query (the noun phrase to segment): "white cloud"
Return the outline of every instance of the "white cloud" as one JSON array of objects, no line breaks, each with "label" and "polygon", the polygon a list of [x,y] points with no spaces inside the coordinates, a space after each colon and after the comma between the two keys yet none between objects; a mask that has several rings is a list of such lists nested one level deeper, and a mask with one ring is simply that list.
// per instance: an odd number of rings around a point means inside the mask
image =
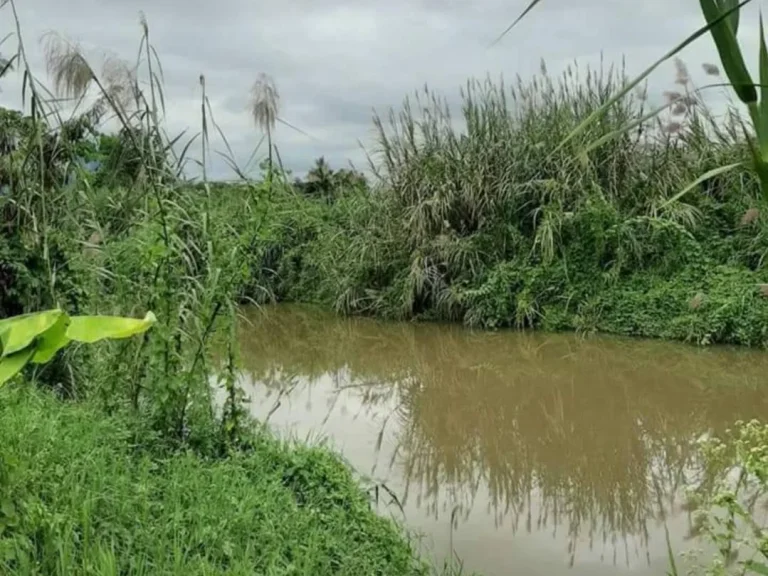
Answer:
[{"label": "white cloud", "polygon": [[[258,73],[267,72],[275,78],[281,95],[281,116],[315,138],[308,138],[280,125],[275,136],[285,164],[300,173],[322,154],[334,165],[341,166],[351,159],[358,165],[365,164],[357,139],[371,145],[371,109],[384,111],[426,84],[458,104],[458,90],[468,77],[532,75],[544,57],[551,73],[558,74],[569,62],[597,65],[601,50],[607,63],[618,63],[625,54],[629,73],[637,73],[703,23],[696,0],[630,2],[626,0],[545,0],[497,46],[489,48],[490,42],[516,17],[528,0],[388,0],[286,0],[266,3],[243,0],[157,0],[141,2],[119,0],[17,0],[20,20],[33,69],[45,75],[39,38],[46,30],[56,30],[79,41],[96,55],[106,50],[134,60],[140,36],[137,13],[144,8],[150,24],[152,40],[164,65],[169,133],[189,128],[191,134],[199,130],[199,74],[204,72],[216,118],[242,162],[247,159],[259,137],[247,113],[248,90]],[[704,85],[700,63],[717,60],[710,36],[705,36],[683,54],[697,82]],[[742,15],[741,37],[750,55],[757,55],[757,2]],[[19,107],[21,77],[13,74],[3,81],[0,105]],[[657,94],[671,86],[675,69],[669,62],[650,81]],[[13,31],[8,5],[2,9],[2,33]],[[211,174],[229,177],[225,164],[216,158]],[[7,53],[14,39],[3,45]]]}]

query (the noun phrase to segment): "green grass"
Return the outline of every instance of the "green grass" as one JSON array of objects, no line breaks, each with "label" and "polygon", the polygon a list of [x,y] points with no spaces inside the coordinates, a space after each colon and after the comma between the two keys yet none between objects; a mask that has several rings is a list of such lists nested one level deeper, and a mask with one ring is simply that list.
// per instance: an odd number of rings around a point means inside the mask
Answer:
[{"label": "green grass", "polygon": [[5,388],[0,394],[0,451],[3,481],[0,487],[0,573],[19,575],[203,574],[336,575],[399,575],[424,574],[427,568],[415,558],[405,534],[391,521],[375,514],[364,491],[336,456],[324,448],[281,443],[268,435],[256,435],[249,450],[220,459],[208,459],[192,453],[166,453],[146,443],[149,436],[132,419],[107,415],[92,405],[67,403],[27,386]]}]

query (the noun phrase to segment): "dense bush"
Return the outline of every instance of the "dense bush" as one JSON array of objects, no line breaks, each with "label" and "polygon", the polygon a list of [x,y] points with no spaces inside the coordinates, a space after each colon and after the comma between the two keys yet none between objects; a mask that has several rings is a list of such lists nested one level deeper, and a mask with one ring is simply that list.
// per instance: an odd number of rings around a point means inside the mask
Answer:
[{"label": "dense bush", "polygon": [[465,131],[457,130],[448,110],[438,97],[427,92],[379,125],[377,180],[371,191],[350,187],[337,191],[332,202],[318,201],[284,187],[272,194],[259,254],[263,285],[278,299],[322,302],[344,312],[388,317],[455,320],[486,327],[516,326],[561,330],[599,331],[685,340],[699,343],[728,342],[759,346],[766,342],[765,259],[768,237],[757,180],[747,169],[714,176],[680,198],[678,193],[708,170],[745,158],[746,149],[734,111],[719,119],[711,114],[688,81],[681,63],[683,98],[665,120],[640,123],[637,130],[596,148],[588,161],[578,153],[587,144],[646,114],[647,103],[641,94],[622,101],[603,120],[567,146],[552,154],[564,136],[612,95],[626,78],[614,71],[588,71],[583,78],[572,68],[556,81],[544,71],[528,84],[520,81],[511,89],[499,82],[469,83],[463,92]]}]

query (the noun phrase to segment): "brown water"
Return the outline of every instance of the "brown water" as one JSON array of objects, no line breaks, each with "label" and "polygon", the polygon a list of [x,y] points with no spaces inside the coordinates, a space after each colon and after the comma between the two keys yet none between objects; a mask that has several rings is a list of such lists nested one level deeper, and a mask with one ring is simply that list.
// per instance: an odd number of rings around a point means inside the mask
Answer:
[{"label": "brown water", "polygon": [[511,332],[475,332],[452,325],[388,323],[365,319],[346,319],[310,308],[283,306],[247,311],[251,325],[242,326],[244,385],[254,416],[268,419],[276,430],[302,438],[326,437],[360,473],[386,485],[397,497],[404,513],[381,488],[379,511],[403,519],[407,527],[422,533],[425,553],[440,561],[455,551],[466,569],[490,576],[512,574],[665,574],[667,564],[664,518],[676,551],[698,544],[687,539],[691,518],[682,505],[681,488],[697,471],[696,439],[711,431],[721,432],[736,420],[764,416],[768,405],[768,353],[724,348],[701,349],[681,344],[602,337],[583,339],[577,336]]}]

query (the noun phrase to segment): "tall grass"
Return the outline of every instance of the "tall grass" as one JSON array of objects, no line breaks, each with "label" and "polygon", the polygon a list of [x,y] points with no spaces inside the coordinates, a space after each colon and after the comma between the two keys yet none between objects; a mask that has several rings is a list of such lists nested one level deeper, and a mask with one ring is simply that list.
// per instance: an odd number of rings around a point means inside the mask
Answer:
[{"label": "tall grass", "polygon": [[[77,46],[58,34],[45,37],[46,69],[52,85],[50,93],[28,65],[18,19],[19,61],[23,70],[25,95],[29,94],[29,124],[16,127],[18,146],[7,159],[11,169],[9,193],[1,199],[11,217],[4,230],[5,240],[22,254],[19,277],[38,273],[37,259],[44,263],[44,287],[31,285],[13,306],[33,309],[57,305],[87,313],[136,314],[156,310],[159,320],[157,332],[137,342],[103,349],[86,362],[82,351],[63,358],[60,373],[49,374],[50,384],[73,395],[96,393],[111,411],[126,403],[136,412],[151,411],[156,425],[168,438],[183,442],[193,433],[191,423],[196,418],[210,420],[209,381],[215,369],[210,360],[213,344],[230,333],[226,328],[234,322],[239,289],[248,276],[243,251],[258,228],[257,193],[248,187],[227,208],[237,219],[218,213],[208,189],[196,189],[178,178],[195,137],[182,141],[184,135],[169,136],[162,125],[165,108],[161,66],[144,16],[140,21],[141,40],[136,64],[112,58],[98,72]],[[77,170],[79,155],[99,148],[98,127],[107,118],[116,118],[119,128],[118,138],[105,162],[111,172],[122,174],[108,189]],[[74,112],[68,119],[54,96],[67,100]],[[201,120],[204,141],[208,138],[205,113]],[[115,370],[127,376],[126,381],[114,378]],[[8,284],[16,283],[16,271]],[[15,3],[8,3],[15,16]]]},{"label": "tall grass", "polygon": [[427,566],[415,558],[414,551],[391,522],[370,512],[370,502],[349,470],[325,448],[284,444],[266,435],[252,437],[249,452],[239,452],[226,459],[204,459],[190,452],[157,454],[159,439],[147,429],[136,439],[136,431],[144,426],[124,414],[108,417],[93,403],[63,404],[50,395],[20,386],[0,390],[0,429],[4,437],[0,519],[0,573],[22,576],[44,574],[326,574],[428,574]]},{"label": "tall grass", "polygon": [[[164,105],[161,68],[142,19],[138,65],[111,62],[99,76],[74,46],[49,38],[49,71],[60,92],[94,103],[88,114],[62,122],[69,132],[39,125],[40,139],[29,126],[24,152],[17,150],[20,184],[5,209],[17,212],[18,227],[7,237],[42,247],[12,261],[39,258],[47,269],[45,289],[29,290],[38,303],[66,300],[69,305],[131,314],[153,306],[168,324],[134,361],[160,357],[162,375],[194,369],[203,381],[210,337],[230,332],[238,298],[322,301],[342,312],[401,318],[450,319],[476,325],[612,331],[711,342],[763,343],[766,339],[756,320],[739,329],[745,298],[762,311],[763,262],[768,246],[760,212],[760,180],[743,162],[751,152],[740,115],[731,109],[725,118],[714,116],[681,61],[675,83],[660,106],[617,65],[583,70],[574,65],[555,77],[545,67],[532,79],[469,81],[463,89],[459,118],[441,95],[425,90],[406,100],[400,110],[375,118],[376,146],[370,162],[377,179],[370,189],[351,177],[336,177],[322,164],[306,182],[293,183],[268,159],[266,182],[213,189],[207,177],[211,128],[221,136],[202,79],[200,146],[205,186],[190,186],[177,179],[196,139],[166,135],[161,124]],[[66,135],[97,113],[113,109],[122,126],[117,167],[129,177],[106,191],[87,178],[74,195],[64,184],[64,175],[74,163]],[[277,89],[267,76],[254,86],[252,115],[269,140],[269,155],[276,151],[271,132],[279,117]],[[175,405],[186,404],[188,384],[177,383],[160,397]],[[54,159],[38,153],[42,139],[59,147]],[[187,407],[167,419],[180,434]],[[244,175],[227,144],[226,158],[237,174]],[[59,172],[40,180],[38,166]],[[24,267],[13,273],[17,285],[27,277]],[[44,93],[28,70],[27,83]],[[703,64],[708,74],[718,74],[715,66]],[[89,244],[82,252],[70,239]],[[138,310],[121,310],[129,300]],[[131,402],[141,404],[135,390]]]},{"label": "tall grass", "polygon": [[[370,163],[378,178],[372,191],[342,190],[329,205],[287,190],[276,194],[261,249],[262,280],[278,299],[320,301],[341,311],[399,318],[450,319],[487,327],[509,325],[671,337],[703,343],[723,341],[757,345],[766,341],[761,322],[767,312],[760,285],[765,282],[764,257],[767,248],[763,223],[754,218],[762,203],[759,178],[740,163],[750,153],[735,109],[722,118],[710,110],[683,62],[677,60],[677,73],[661,107],[649,101],[643,89],[613,103],[599,123],[592,123],[562,147],[561,142],[623,90],[628,80],[623,68],[604,64],[596,69],[569,68],[554,78],[542,63],[541,72],[529,81],[469,81],[462,91],[461,113],[458,119],[440,95],[426,90],[406,100],[400,110],[375,119],[379,137]],[[738,164],[742,167],[718,172],[718,167]],[[718,74],[710,64],[703,65],[708,74]],[[581,152],[592,145],[588,160]],[[697,181],[686,195],[679,193]]]},{"label": "tall grass", "polygon": [[[586,118],[557,145],[557,150],[599,120],[663,63],[675,57],[685,48],[703,36],[709,34],[713,40],[730,86],[738,99],[748,110],[754,135],[749,133],[745,123],[741,121],[740,126],[751,153],[751,165],[760,182],[763,195],[768,197],[768,107],[768,48],[766,44],[762,15],[760,15],[759,38],[759,82],[755,84],[746,64],[743,51],[737,37],[739,29],[741,9],[753,0],[700,0],[700,8],[705,23],[678,44],[666,52],[641,74],[626,82],[612,98]],[[729,165],[722,165],[702,175],[677,195],[681,196],[705,179],[741,166],[742,162]],[[531,0],[523,11],[501,34],[492,44],[497,43],[528,15],[541,0]],[[604,139],[598,140],[598,143],[620,136],[635,126],[625,123]],[[594,141],[584,151],[592,150],[596,145]],[[662,110],[658,110],[648,116],[654,116]]]},{"label": "tall grass", "polygon": [[[17,20],[18,63],[24,78],[25,114],[2,112],[4,135],[0,211],[5,218],[0,233],[0,312],[4,315],[58,306],[72,313],[138,315],[152,309],[158,318],[153,330],[136,339],[86,348],[71,347],[41,370],[23,374],[46,391],[9,386],[0,391],[0,425],[4,441],[0,461],[0,571],[18,574],[154,574],[349,573],[423,574],[429,568],[416,558],[408,537],[390,521],[377,517],[352,474],[330,450],[279,445],[246,418],[236,378],[239,354],[234,328],[240,302],[260,293],[261,265],[250,254],[259,251],[274,167],[269,162],[267,183],[246,181],[223,192],[210,184],[205,171],[212,128],[219,133],[202,81],[200,147],[204,172],[202,187],[183,178],[184,167],[199,136],[168,135],[164,127],[165,100],[161,67],[145,17],[140,20],[141,37],[136,64],[111,59],[101,71],[63,36],[46,37],[46,54],[50,91],[29,66],[13,1],[3,4]],[[82,166],[83,157],[100,157],[104,168],[91,175]],[[226,401],[218,412],[212,402],[214,386],[224,387]],[[117,119],[118,133],[108,137],[100,130],[107,119]],[[262,125],[269,134],[277,119],[275,106]],[[230,148],[224,156],[241,175]]]}]

